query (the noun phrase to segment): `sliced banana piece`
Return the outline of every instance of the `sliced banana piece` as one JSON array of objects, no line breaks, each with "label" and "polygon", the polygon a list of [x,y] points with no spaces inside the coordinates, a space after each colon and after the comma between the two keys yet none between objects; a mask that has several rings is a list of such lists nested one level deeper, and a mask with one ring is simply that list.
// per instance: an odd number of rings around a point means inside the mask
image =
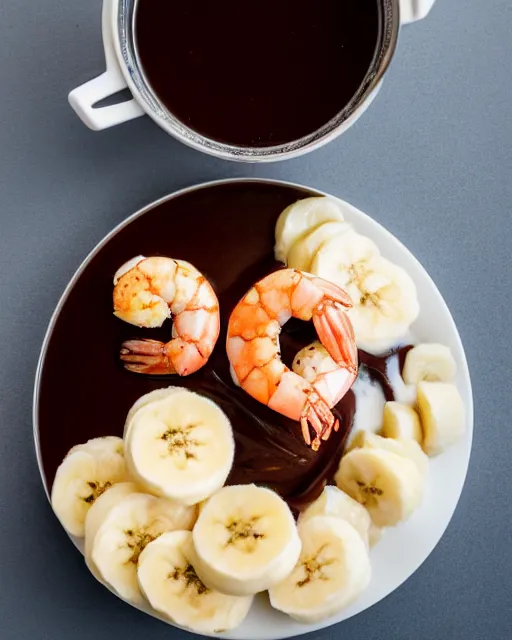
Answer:
[{"label": "sliced banana piece", "polygon": [[368,511],[360,504],[344,492],[334,486],[326,486],[321,495],[300,514],[298,521],[299,526],[314,517],[320,516],[324,516],[340,518],[350,523],[358,532],[367,546],[369,545],[369,534],[372,523]]},{"label": "sliced banana piece", "polygon": [[304,623],[314,623],[334,615],[348,606],[358,597],[369,584],[371,576],[371,567],[367,546],[355,528],[347,522],[338,518],[316,516],[301,524],[298,531],[303,545],[300,557],[292,573],[280,584],[269,590],[271,606]]},{"label": "sliced banana piece", "polygon": [[376,245],[368,238],[351,230],[345,234],[341,234],[324,243],[317,252],[311,266],[311,272],[340,286],[350,295],[354,305],[348,312],[353,325],[358,346],[370,351],[383,350],[395,345],[407,332],[419,313],[419,306],[416,289],[413,281],[405,270],[382,257]]},{"label": "sliced banana piece", "polygon": [[429,461],[428,457],[417,442],[409,439],[398,439],[383,437],[371,432],[365,431],[361,431],[355,435],[350,444],[349,450],[360,448],[379,449],[389,451],[414,463],[421,474],[427,475],[429,467]]},{"label": "sliced banana piece", "polygon": [[380,251],[377,245],[369,238],[358,233],[354,229],[349,229],[346,234],[340,234],[332,236],[325,241],[315,254],[312,266],[313,273],[328,280],[335,282],[341,279],[346,285],[350,280],[350,274],[357,275],[372,258],[380,255]]},{"label": "sliced banana piece", "polygon": [[273,491],[253,485],[226,486],[211,497],[203,507],[193,531],[194,551],[194,566],[199,576],[208,587],[230,595],[250,595],[263,591],[280,582],[291,572],[299,556],[301,545],[292,513],[286,503]]},{"label": "sliced banana piece", "polygon": [[380,350],[384,344],[391,346],[397,345],[417,318],[419,314],[419,305],[416,288],[412,279],[406,271],[383,257],[378,256],[371,259],[367,264],[367,270],[361,273],[356,285],[360,295],[349,293],[356,303],[349,313],[360,348],[374,351],[377,344]]},{"label": "sliced banana piece", "polygon": [[231,469],[234,455],[234,440],[231,426],[227,417],[215,403],[204,397],[186,390],[181,390],[139,408],[131,420],[125,445],[128,466],[135,480],[149,492],[189,505],[200,502],[222,487]]},{"label": "sliced banana piece", "polygon": [[386,403],[384,407],[383,418],[382,437],[406,440],[412,440],[420,444],[422,441],[422,432],[419,417],[416,411],[408,405],[392,401]]},{"label": "sliced banana piece", "polygon": [[369,534],[369,545],[372,549],[381,539],[384,532],[384,528],[378,527],[372,523],[370,527]]},{"label": "sliced banana piece", "polygon": [[208,499],[207,499],[200,502],[197,505],[196,504],[198,516],[201,513],[204,507],[207,503]]},{"label": "sliced banana piece", "polygon": [[456,386],[450,383],[434,382],[423,382],[418,383],[418,407],[423,433],[423,447],[426,453],[431,456],[437,455],[459,440],[465,431],[465,407],[461,396]]},{"label": "sliced banana piece", "polygon": [[57,470],[51,493],[51,502],[55,513],[66,530],[74,536],[83,537],[85,533],[85,519],[88,511],[96,499],[113,485],[117,483],[129,480],[128,474],[122,448],[119,444],[120,439],[107,439],[94,440],[74,448],[65,458]]},{"label": "sliced banana piece", "polygon": [[352,228],[348,223],[338,222],[328,222],[321,225],[295,242],[288,253],[287,262],[288,267],[307,272],[310,272],[316,254],[325,242],[329,241],[332,237],[341,235]]},{"label": "sliced banana piece", "polygon": [[157,402],[166,398],[170,395],[176,392],[183,391],[183,388],[175,386],[170,386],[170,387],[154,390],[140,397],[133,405],[129,411],[126,418],[123,437],[126,439],[133,419],[137,412],[141,409],[155,402]]},{"label": "sliced banana piece", "polygon": [[183,528],[183,514],[182,507],[178,507],[168,500],[140,493],[134,493],[126,496],[110,509],[93,537],[91,557],[93,565],[97,570],[101,580],[108,585],[119,595],[130,603],[139,604],[144,601],[137,580],[137,567],[140,554],[149,543],[157,538],[163,533]]},{"label": "sliced banana piece", "polygon": [[342,458],[335,478],[337,486],[367,508],[374,524],[378,527],[392,526],[407,519],[421,503],[425,484],[425,476],[421,474],[414,462],[388,450],[369,448],[353,449]]},{"label": "sliced banana piece", "polygon": [[411,385],[416,385],[422,381],[431,381],[452,382],[455,377],[457,368],[455,360],[449,348],[441,344],[425,343],[416,346],[406,354],[402,375],[405,383]]},{"label": "sliced banana piece", "polygon": [[84,554],[86,563],[91,572],[97,579],[101,581],[101,576],[92,559],[92,553],[95,536],[99,528],[112,508],[116,506],[122,499],[129,495],[140,492],[140,490],[136,484],[132,482],[122,482],[114,485],[97,499],[88,511],[85,521],[85,549]]},{"label": "sliced banana piece", "polygon": [[123,439],[115,436],[104,436],[102,437],[94,438],[84,443],[73,446],[70,450],[67,455],[70,455],[78,451],[84,451],[93,455],[113,456],[117,455],[124,457]]},{"label": "sliced banana piece", "polygon": [[218,633],[236,628],[243,622],[252,604],[253,597],[238,597],[223,594],[209,588],[203,583],[196,573],[191,559],[192,535],[189,531],[176,531],[170,533],[166,533],[148,544],[142,552],[139,558],[137,574],[139,586],[152,607],[171,621],[198,633]]},{"label": "sliced banana piece", "polygon": [[326,348],[319,341],[315,341],[302,349],[297,353],[293,361],[292,370],[310,383],[314,383],[319,375],[337,370],[338,366],[329,354]]},{"label": "sliced banana piece", "polygon": [[337,201],[327,197],[311,197],[297,201],[285,209],[278,218],[275,230],[275,259],[286,263],[288,254],[292,246],[302,237],[324,223],[329,222],[344,222],[344,217],[341,204]]},{"label": "sliced banana piece", "polygon": [[[93,574],[101,581],[101,577],[92,559],[92,552],[97,531],[100,527],[108,515],[111,509],[121,502],[122,499],[129,495],[141,492],[139,487],[133,482],[123,482],[113,486],[106,492],[99,497],[88,512],[85,523],[85,560],[87,565]],[[171,505],[174,528],[182,530],[192,530],[194,524],[197,519],[198,512],[197,507],[184,506],[172,503]]]}]

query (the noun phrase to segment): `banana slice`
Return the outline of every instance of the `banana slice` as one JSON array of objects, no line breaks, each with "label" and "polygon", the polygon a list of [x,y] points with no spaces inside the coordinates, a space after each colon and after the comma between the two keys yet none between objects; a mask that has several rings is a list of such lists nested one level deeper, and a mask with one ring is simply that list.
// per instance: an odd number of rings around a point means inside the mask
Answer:
[{"label": "banana slice", "polygon": [[189,505],[202,501],[223,486],[232,466],[234,454],[234,438],[229,420],[216,403],[202,396],[183,389],[139,408],[131,419],[126,441],[126,456],[128,466],[135,480],[147,491]]},{"label": "banana slice", "polygon": [[433,381],[450,382],[454,380],[457,368],[455,360],[449,348],[441,344],[425,343],[414,347],[406,355],[402,374],[405,383],[411,385],[416,385],[421,381]]},{"label": "banana slice", "polygon": [[194,566],[199,576],[208,587],[230,595],[250,595],[263,591],[280,582],[291,572],[299,556],[301,546],[293,516],[286,503],[273,491],[253,485],[226,486],[210,498],[203,508],[193,529],[194,553]]},{"label": "banana slice", "polygon": [[322,374],[337,370],[338,367],[323,345],[319,341],[315,341],[302,349],[297,353],[293,361],[292,370],[310,383],[314,383],[318,376]]},{"label": "banana slice", "polygon": [[222,594],[205,586],[196,573],[191,559],[192,535],[189,531],[176,531],[170,533],[166,533],[148,544],[139,557],[137,575],[140,588],[153,608],[175,623],[198,633],[218,633],[236,628],[243,622],[252,605],[253,597],[239,597]]},{"label": "banana slice", "polygon": [[353,450],[343,457],[335,478],[337,486],[367,508],[374,524],[379,527],[391,526],[407,519],[419,505],[422,499],[426,477],[421,474],[414,462],[388,450],[369,448],[361,448]]},{"label": "banana slice", "polygon": [[[140,493],[125,495],[116,505],[111,507],[93,537],[90,558],[102,581],[108,585],[121,597],[131,603],[140,604],[144,601],[137,580],[137,568],[139,556],[147,544],[164,533],[182,528],[184,517],[182,509],[168,500]],[[193,520],[192,510],[189,519]]]},{"label": "banana slice", "polygon": [[51,493],[51,502],[55,513],[66,530],[74,536],[83,537],[85,533],[85,519],[88,511],[96,499],[114,484],[125,481],[129,479],[122,447],[122,441],[118,438],[99,438],[73,448],[63,461],[57,470]]},{"label": "banana slice", "polygon": [[341,490],[334,486],[326,486],[321,495],[302,512],[299,517],[298,522],[299,527],[304,523],[314,517],[321,516],[335,517],[346,521],[352,525],[358,532],[367,546],[369,546],[369,535],[371,524],[371,519],[367,510],[360,504]]},{"label": "banana slice", "polygon": [[115,436],[104,436],[89,440],[85,443],[73,446],[68,453],[68,456],[78,451],[82,451],[94,455],[98,454],[109,457],[117,455],[124,456],[123,439]]},{"label": "banana slice", "polygon": [[122,499],[129,495],[140,492],[140,490],[136,484],[132,482],[122,482],[114,485],[97,499],[88,511],[85,521],[85,549],[84,554],[86,563],[91,572],[97,579],[101,581],[101,576],[92,559],[92,551],[95,537],[98,530],[112,508],[118,504]]},{"label": "banana slice", "polygon": [[285,209],[278,218],[275,230],[275,259],[286,263],[288,254],[292,246],[302,237],[324,223],[329,222],[344,222],[344,217],[341,205],[338,201],[325,197],[311,197],[297,201]]},{"label": "banana slice", "polygon": [[405,440],[412,440],[418,443],[422,443],[422,432],[419,417],[416,411],[410,406],[396,402],[386,402],[384,408],[382,434],[385,438],[391,438]]},{"label": "banana slice", "polygon": [[166,398],[170,395],[176,392],[183,391],[183,387],[171,386],[170,387],[154,390],[140,397],[133,405],[129,411],[126,418],[123,437],[126,439],[132,422],[134,417],[139,410],[155,402],[157,402]]},{"label": "banana slice", "polygon": [[365,431],[361,431],[355,435],[350,444],[349,451],[360,448],[379,449],[389,451],[414,463],[421,474],[427,475],[429,467],[429,460],[419,444],[415,441],[407,439],[396,439],[383,437],[371,432]]},{"label": "banana slice", "polygon": [[345,282],[350,281],[350,272],[357,276],[360,271],[364,271],[364,267],[373,257],[380,256],[380,251],[376,244],[369,238],[358,233],[351,228],[347,233],[332,236],[326,240],[315,254],[312,266],[314,274],[334,282],[341,279]]},{"label": "banana slice", "polygon": [[419,304],[415,284],[405,270],[379,255],[371,259],[367,264],[367,271],[360,272],[357,284],[353,285],[359,292],[348,293],[356,303],[348,313],[353,324],[358,346],[369,351],[382,350],[384,344],[390,347],[399,343],[419,314]]},{"label": "banana slice", "polygon": [[[140,493],[140,489],[134,482],[123,482],[115,485],[97,499],[87,514],[85,522],[85,561],[90,570],[97,579],[101,581],[101,576],[92,559],[92,552],[96,535],[97,532],[113,507],[120,503],[122,499],[129,495],[136,493]],[[198,515],[197,508],[175,504],[172,504],[172,516],[175,529],[186,530],[192,530]]]},{"label": "banana slice", "polygon": [[208,501],[208,499],[207,499],[200,502],[197,505],[196,504],[198,516],[200,514],[207,503]]},{"label": "banana slice", "polygon": [[360,535],[352,525],[339,518],[316,516],[303,523],[299,528],[299,533],[302,543],[302,552],[293,572],[280,584],[269,591],[271,605],[302,623],[314,623],[334,615],[348,606],[360,595],[369,584],[371,576],[371,566],[367,547]]},{"label": "banana slice", "polygon": [[395,345],[407,332],[419,313],[419,306],[415,284],[405,270],[382,257],[377,247],[370,239],[351,230],[324,243],[317,252],[311,266],[311,272],[338,285],[348,292],[355,306],[348,312],[353,325],[358,346],[372,352],[381,351]]},{"label": "banana slice", "polygon": [[455,385],[448,383],[423,381],[418,384],[418,406],[423,432],[423,447],[426,453],[431,456],[437,455],[456,442],[463,434],[465,430],[465,408],[460,393]]},{"label": "banana slice", "polygon": [[369,534],[369,547],[372,548],[380,541],[384,532],[384,528],[378,527],[372,523],[370,527]]},{"label": "banana slice", "polygon": [[287,262],[288,267],[307,272],[311,271],[312,264],[316,254],[325,242],[329,241],[332,237],[341,235],[352,228],[348,223],[332,222],[326,222],[295,242],[288,253]]}]

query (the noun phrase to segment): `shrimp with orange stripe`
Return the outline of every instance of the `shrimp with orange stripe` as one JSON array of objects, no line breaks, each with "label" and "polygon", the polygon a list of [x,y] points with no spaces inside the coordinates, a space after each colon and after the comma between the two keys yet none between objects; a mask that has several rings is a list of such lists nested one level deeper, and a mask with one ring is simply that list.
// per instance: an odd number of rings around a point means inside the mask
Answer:
[{"label": "shrimp with orange stripe", "polygon": [[[272,273],[255,284],[235,307],[229,319],[226,348],[234,382],[255,399],[292,420],[300,421],[304,440],[315,450],[340,427],[331,409],[348,391],[357,377],[357,350],[353,329],[345,310],[353,305],[346,292],[328,281],[294,269],[283,269]],[[336,365],[309,380],[289,369],[281,360],[279,338],[282,326],[292,317],[313,322],[319,339]],[[314,434],[312,441],[310,428]]]},{"label": "shrimp with orange stripe", "polygon": [[113,295],[114,313],[118,318],[137,327],[152,328],[161,327],[166,320],[173,317],[172,338],[166,343],[157,340],[141,339],[128,340],[123,343],[120,356],[126,369],[137,373],[157,375],[176,374],[184,376],[194,373],[206,364],[215,346],[220,331],[220,319],[218,299],[209,281],[197,268],[187,262],[166,257],[147,257],[139,256],[127,262],[115,273]]}]

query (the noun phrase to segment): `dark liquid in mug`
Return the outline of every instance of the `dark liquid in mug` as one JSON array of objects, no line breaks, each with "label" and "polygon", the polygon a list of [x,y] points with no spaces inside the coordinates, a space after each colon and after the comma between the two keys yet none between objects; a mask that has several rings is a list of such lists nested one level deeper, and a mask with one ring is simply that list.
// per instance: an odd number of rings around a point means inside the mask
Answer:
[{"label": "dark liquid in mug", "polygon": [[214,140],[240,146],[263,147],[291,142],[318,130],[345,107],[361,86],[373,59],[378,41],[379,8],[376,0],[218,0],[137,0],[135,20],[135,37],[140,61],[150,85],[165,107],[188,127]]},{"label": "dark liquid in mug", "polygon": [[[326,482],[331,483],[352,427],[356,406],[355,394],[350,390],[334,410],[340,421],[340,429],[315,452],[304,443],[299,423],[291,421],[256,401],[232,382],[225,347],[227,321],[234,307],[252,285],[270,272],[283,266],[273,258],[274,227],[279,213],[294,201],[311,193],[290,187],[261,183],[235,183],[200,189],[162,203],[130,223],[109,240],[90,260],[69,294],[57,318],[45,357],[40,388],[38,415],[41,456],[48,487],[52,484],[57,467],[72,446],[98,436],[122,434],[128,410],[139,397],[152,390],[173,385],[182,386],[211,398],[227,413],[233,427],[236,446],[234,466],[227,483],[234,484],[256,483],[276,490],[296,512],[318,497]],[[215,350],[205,367],[191,376],[146,376],[126,372],[119,360],[119,349],[124,340],[136,337],[147,337],[168,341],[171,336],[171,323],[167,321],[161,329],[138,329],[115,318],[112,312],[113,274],[127,259],[140,255],[162,255],[189,260],[209,278],[219,297],[222,328]],[[297,351],[317,338],[312,324],[291,320],[283,328],[280,341],[283,360],[290,366]],[[394,399],[386,374],[386,356],[375,357],[360,351],[359,360],[366,366],[371,377],[382,386],[388,399]]]}]

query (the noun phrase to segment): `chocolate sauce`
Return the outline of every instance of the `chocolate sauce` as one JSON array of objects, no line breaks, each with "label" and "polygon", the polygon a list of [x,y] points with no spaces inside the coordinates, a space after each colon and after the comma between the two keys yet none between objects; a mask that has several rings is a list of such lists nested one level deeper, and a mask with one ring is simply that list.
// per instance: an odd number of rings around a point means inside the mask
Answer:
[{"label": "chocolate sauce", "polygon": [[[122,229],[100,249],[90,261],[68,296],[56,321],[44,362],[40,391],[39,414],[39,433],[43,466],[48,486],[52,483],[56,469],[71,446],[102,435],[122,435],[126,414],[136,399],[149,391],[171,385],[180,385],[208,396],[220,405],[232,421],[236,444],[235,462],[229,483],[256,483],[276,489],[296,511],[316,498],[335,472],[353,421],[356,397],[350,391],[334,410],[342,426],[316,453],[304,444],[299,425],[262,405],[232,383],[225,351],[225,331],[230,312],[245,292],[260,278],[281,265],[273,260],[274,225],[279,213],[293,201],[312,194],[294,188],[266,183],[243,182],[200,189],[160,204]],[[115,318],[112,313],[112,277],[119,266],[132,257],[139,255],[165,255],[190,261],[208,277],[219,296],[222,325],[219,341],[207,365],[197,373],[184,378],[140,375],[127,372],[119,363],[119,347],[124,340],[136,337],[148,337],[168,341],[171,334],[170,322],[157,330],[138,329]],[[281,338],[283,360],[290,365],[297,351],[316,338],[312,324],[292,320],[285,325]]]},{"label": "chocolate sauce", "polygon": [[187,126],[212,139],[235,145],[263,147],[294,141],[319,129],[344,108],[359,89],[372,63],[379,37],[379,5],[377,0],[277,0],[218,0],[214,3],[209,0],[137,0],[135,20],[135,36],[139,59],[150,85],[165,107]]},{"label": "chocolate sauce", "polygon": [[359,363],[365,366],[371,379],[382,387],[386,401],[395,401],[395,396],[392,384],[388,375],[388,360],[394,356],[398,356],[399,362],[399,371],[402,372],[407,353],[413,348],[412,345],[406,345],[392,350],[385,354],[376,356],[361,350],[358,351]]}]

